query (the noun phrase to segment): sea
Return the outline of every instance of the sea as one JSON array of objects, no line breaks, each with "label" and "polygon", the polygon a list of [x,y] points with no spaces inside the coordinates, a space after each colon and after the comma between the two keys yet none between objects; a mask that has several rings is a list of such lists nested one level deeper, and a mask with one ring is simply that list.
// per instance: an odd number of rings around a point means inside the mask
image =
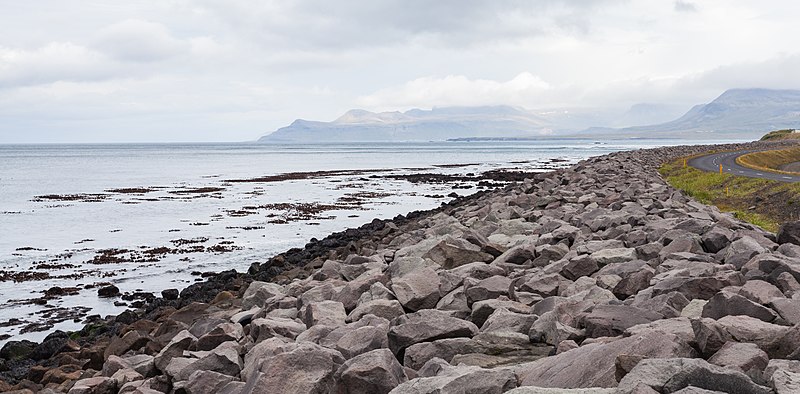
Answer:
[{"label": "sea", "polygon": [[[90,315],[104,316],[119,313],[136,305],[136,294],[149,293],[159,296],[162,289],[183,289],[209,273],[233,269],[245,272],[252,263],[265,261],[272,256],[337,231],[415,211],[435,208],[459,195],[471,194],[503,182],[481,182],[480,174],[493,171],[541,172],[568,166],[583,159],[616,151],[705,142],[677,140],[549,140],[541,141],[394,143],[386,144],[267,145],[251,143],[219,144],[168,144],[0,145],[0,342],[25,339],[38,341],[54,330],[78,330]],[[115,285],[125,297],[98,297],[98,288]]]}]

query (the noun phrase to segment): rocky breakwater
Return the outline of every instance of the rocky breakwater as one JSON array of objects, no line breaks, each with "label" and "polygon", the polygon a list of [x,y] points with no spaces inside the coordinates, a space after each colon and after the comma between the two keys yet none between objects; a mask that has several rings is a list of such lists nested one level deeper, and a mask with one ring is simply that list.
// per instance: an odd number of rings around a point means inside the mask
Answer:
[{"label": "rocky breakwater", "polygon": [[[798,393],[800,384],[800,246],[790,243],[777,244],[775,235],[692,200],[663,182],[656,170],[663,161],[711,149],[753,148],[759,144],[707,147],[676,147],[618,153],[586,160],[570,168],[534,176],[506,189],[459,200],[424,215],[372,224],[368,233],[351,234],[346,243],[323,240],[292,256],[305,256],[304,266],[281,271],[273,261],[242,275],[228,275],[240,292],[222,291],[206,302],[166,303],[121,326],[110,340],[82,346],[66,338],[49,338],[62,345],[17,384],[0,383],[2,390],[85,393],[570,393]],[[0,357],[7,358],[15,349],[6,347]],[[195,291],[183,292],[180,299],[191,299]]]}]

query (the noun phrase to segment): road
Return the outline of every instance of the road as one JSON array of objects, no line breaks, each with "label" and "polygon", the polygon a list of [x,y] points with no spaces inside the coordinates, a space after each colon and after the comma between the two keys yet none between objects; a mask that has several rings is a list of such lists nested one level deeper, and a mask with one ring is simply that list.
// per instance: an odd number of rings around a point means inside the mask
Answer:
[{"label": "road", "polygon": [[743,155],[754,151],[744,151],[726,152],[711,154],[694,158],[688,161],[688,165],[704,171],[714,172],[718,172],[721,163],[723,172],[741,176],[766,179],[784,182],[800,182],[800,175],[790,175],[756,170],[741,166],[735,162],[736,158]]}]

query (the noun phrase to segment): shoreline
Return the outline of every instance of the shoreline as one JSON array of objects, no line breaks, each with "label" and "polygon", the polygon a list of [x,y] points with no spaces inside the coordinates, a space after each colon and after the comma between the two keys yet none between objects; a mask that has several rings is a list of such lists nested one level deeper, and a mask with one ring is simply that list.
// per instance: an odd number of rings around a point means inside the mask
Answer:
[{"label": "shoreline", "polygon": [[[175,294],[167,294],[146,301],[141,316],[129,310],[107,321],[101,319],[89,322],[79,336],[68,338],[63,334],[52,335],[41,344],[30,349],[39,359],[22,358],[18,360],[7,360],[3,364],[9,371],[0,372],[0,378],[15,384],[24,376],[37,383],[35,378],[40,378],[38,382],[45,381],[45,375],[58,369],[62,374],[69,376],[55,385],[55,387],[64,387],[80,379],[95,379],[106,378],[106,383],[112,376],[108,376],[107,365],[113,357],[125,356],[126,352],[143,350],[141,354],[153,353],[150,356],[155,357],[164,352],[164,349],[175,343],[175,336],[183,332],[177,328],[191,329],[201,319],[206,319],[212,314],[238,309],[237,313],[246,313],[245,305],[262,304],[280,293],[295,299],[297,307],[279,303],[271,307],[262,306],[260,311],[264,316],[259,318],[270,318],[269,312],[284,311],[273,316],[276,319],[298,320],[306,323],[301,332],[292,332],[295,338],[318,325],[346,326],[345,321],[339,321],[338,315],[327,320],[325,317],[330,312],[324,310],[319,312],[323,318],[316,319],[313,311],[309,311],[309,306],[322,302],[339,302],[344,305],[344,311],[352,313],[354,308],[362,303],[359,299],[364,292],[376,292],[370,289],[378,282],[384,289],[393,289],[389,293],[396,293],[387,300],[398,299],[402,305],[401,314],[412,320],[420,310],[439,310],[437,303],[441,301],[453,292],[448,290],[447,294],[439,294],[442,288],[447,289],[449,285],[437,284],[437,291],[424,294],[425,298],[416,293],[426,292],[415,287],[414,283],[408,284],[411,288],[411,299],[405,300],[405,296],[399,296],[397,293],[402,291],[397,283],[401,283],[402,275],[391,271],[392,264],[412,255],[398,255],[397,251],[424,243],[424,240],[431,237],[423,237],[417,243],[405,244],[416,238],[419,238],[426,226],[421,224],[428,224],[428,230],[432,227],[430,223],[449,217],[463,216],[465,211],[479,211],[486,201],[505,201],[505,208],[489,212],[498,222],[510,222],[521,219],[522,221],[540,224],[540,228],[547,228],[549,222],[556,223],[557,220],[567,224],[569,222],[550,216],[550,211],[562,209],[563,206],[571,206],[577,210],[586,209],[587,205],[596,204],[598,209],[622,208],[623,202],[637,201],[629,190],[633,184],[642,192],[660,195],[670,190],[669,197],[671,201],[674,196],[677,205],[690,207],[706,215],[701,219],[716,223],[729,222],[742,229],[753,232],[774,243],[768,235],[714,210],[714,208],[705,206],[697,207],[691,204],[691,200],[672,195],[675,191],[661,180],[657,172],[660,163],[712,149],[742,149],[751,146],[784,146],[786,143],[746,143],[746,144],[715,145],[715,146],[677,146],[636,151],[624,151],[588,159],[564,169],[534,175],[532,177],[514,184],[492,191],[483,191],[464,197],[459,197],[431,211],[417,211],[396,217],[394,219],[378,220],[363,225],[361,227],[334,233],[321,240],[311,240],[304,248],[295,248],[275,256],[262,264],[253,264],[245,274],[233,271],[220,272],[202,282],[188,286],[176,296]],[[519,250],[520,255],[510,260],[508,254],[514,248],[519,248],[521,244],[513,244],[513,241],[502,246],[478,230],[473,229],[477,234],[471,235],[463,230],[468,228],[457,219],[458,223],[445,221],[442,225],[456,231],[444,234],[457,234],[463,232],[458,238],[467,242],[454,250],[445,248],[432,254],[429,253],[435,246],[423,246],[431,248],[417,257],[428,256],[421,259],[434,261],[438,266],[430,266],[428,263],[409,263],[409,266],[398,270],[409,270],[410,273],[417,270],[426,270],[425,272],[434,272],[441,277],[448,276],[442,272],[457,269],[458,266],[453,267],[454,263],[446,258],[452,253],[459,258],[466,258],[464,250],[469,250],[469,259],[484,258],[484,264],[493,267],[482,269],[495,274],[481,278],[481,275],[475,276],[475,271],[469,273],[459,271],[459,275],[465,275],[470,281],[461,276],[461,285],[455,285],[467,287],[466,282],[475,281],[472,286],[483,286],[487,288],[483,293],[491,295],[479,300],[480,296],[473,296],[472,304],[486,302],[499,296],[505,297],[508,301],[503,306],[510,314],[503,319],[522,319],[517,315],[525,314],[538,316],[534,323],[545,318],[545,314],[559,321],[553,327],[563,326],[554,331],[549,328],[541,332],[543,337],[530,336],[529,344],[543,345],[554,355],[542,358],[545,360],[556,356],[555,353],[560,353],[557,348],[574,346],[575,349],[602,345],[604,340],[599,338],[613,337],[614,335],[587,335],[584,332],[583,337],[570,331],[569,328],[586,330],[587,327],[576,328],[560,320],[561,317],[554,309],[546,310],[540,303],[551,297],[562,297],[558,282],[555,290],[533,289],[534,285],[524,288],[525,292],[516,285],[518,279],[534,274],[528,271],[536,271],[539,268],[546,270],[566,257],[570,252],[575,252],[575,258],[586,254],[573,250],[573,244],[583,235],[573,234],[564,238],[569,241],[561,242],[557,238],[537,245],[536,250],[531,250],[529,258],[520,262],[515,262],[526,256]],[[520,385],[559,384],[552,379],[558,379],[560,376],[545,378],[543,375],[537,378],[530,377],[536,375],[536,368],[542,368],[543,363],[535,360],[512,359],[518,362],[509,364],[501,364],[506,369],[489,369],[495,379],[501,375],[509,381],[514,380],[514,384],[508,383],[508,387]],[[247,355],[259,344],[270,339],[266,338],[267,335],[254,334],[254,330],[260,332],[263,328],[255,329],[254,318],[258,319],[259,311],[250,315],[250,320],[243,319],[237,324],[242,327],[241,335],[226,332],[224,336],[226,340],[221,342],[236,342],[241,347],[235,351],[243,359],[238,361],[247,370]],[[649,272],[650,270],[640,266],[636,272],[629,272],[619,278],[630,283],[629,288],[614,292],[619,283],[609,287],[607,283],[604,288],[595,277],[595,283],[587,288],[596,288],[613,294],[619,299],[619,293],[635,299],[639,292],[646,290],[651,285],[643,288],[637,288],[648,284],[655,275],[637,274],[651,277],[645,281],[641,278],[633,281],[634,273]],[[185,382],[188,376],[179,375],[179,371],[168,371],[163,370],[168,366],[164,365],[156,367],[153,376],[140,373],[142,379],[134,379],[120,384],[121,380],[113,380],[117,388],[121,389],[125,384],[150,381],[149,386],[152,390],[157,379],[160,382],[166,379],[168,386],[174,389],[176,383]],[[550,191],[566,190],[575,195],[569,183],[591,183],[588,179],[593,177],[605,179],[613,184],[625,185],[629,189],[617,190],[618,188],[606,190],[608,188],[602,184],[597,185],[598,190],[584,189],[583,191],[587,195],[595,195],[588,200],[581,202],[581,197],[570,195],[568,199],[558,193],[550,195]],[[386,327],[389,343],[362,354],[370,354],[374,351],[391,347],[395,357],[403,362],[402,352],[407,350],[407,346],[392,345],[392,330],[404,326],[402,322],[395,324],[396,318],[402,321],[402,316],[395,316],[395,319],[384,318],[387,323],[392,322]],[[312,288],[324,288],[327,283],[337,283],[340,286],[338,295],[331,293],[323,294],[326,291],[320,290],[306,301],[298,301],[311,289],[298,293],[294,297],[287,294],[297,291],[303,282],[313,283]],[[479,328],[482,326],[475,323],[485,323],[488,317],[494,315],[500,306],[487,306],[492,312],[480,318],[473,316],[476,313],[474,309],[466,316],[462,316],[463,309],[446,309],[450,318],[458,314],[459,321],[469,322]],[[414,380],[410,375],[416,374],[417,379],[432,379],[439,375],[426,376],[430,371],[423,371],[424,365],[414,365],[416,368],[412,368],[409,365],[402,365],[406,369],[399,373],[395,369],[392,376],[402,381],[401,375],[407,380]],[[346,288],[365,273],[378,268],[381,273],[367,287],[361,286],[350,290],[349,298],[341,296],[341,289]],[[478,372],[473,369],[462,369],[454,361],[451,366],[451,359],[438,366],[442,370],[450,371],[454,376],[464,376]],[[231,320],[232,314],[225,319],[216,318],[213,328],[209,322],[204,329],[197,329],[202,335],[194,335],[194,340],[185,341],[195,345],[204,335],[209,335],[218,328],[221,320]],[[78,365],[78,364],[61,364],[67,355],[76,361],[80,360],[80,355],[88,356],[88,361],[79,368],[65,373],[64,365]],[[279,345],[286,347],[288,353],[303,349],[318,353],[326,351],[315,348],[310,350],[299,345],[301,347],[289,349],[292,335],[278,335],[273,332],[269,337],[290,340]],[[266,297],[266,294],[253,299],[258,290],[248,290],[253,283],[269,282],[282,287],[279,292],[270,286],[258,285],[260,288],[268,289],[263,291],[272,295]],[[170,328],[164,328],[167,321],[182,322],[174,314],[192,315],[192,324],[175,324]],[[242,384],[225,383],[239,390],[250,384],[250,377],[246,378],[237,372],[240,378],[231,380]],[[555,343],[552,339],[546,340],[547,335],[572,335],[581,340],[565,339]],[[610,230],[604,227],[605,234],[587,227],[592,235],[600,238],[597,241],[610,241],[606,239]],[[337,272],[349,272],[349,271],[340,271],[349,266],[356,271],[350,272],[347,276],[352,276],[349,280],[335,279]],[[573,273],[574,279],[566,278],[572,275],[568,274],[565,277],[563,267],[557,272],[575,285],[578,280],[587,276]],[[485,357],[472,359],[470,368],[481,368],[474,364],[488,365]],[[704,257],[709,251],[691,249],[692,244],[687,251],[677,250],[674,253],[699,253]],[[536,352],[530,345],[517,344],[515,351]],[[622,334],[622,331],[602,331],[610,329],[601,324],[595,324],[603,334]],[[613,260],[626,258],[610,256],[606,265],[633,262],[629,259],[626,262]],[[636,257],[649,256],[652,251],[641,252],[626,245],[622,248],[635,250]],[[617,219],[607,218],[614,226],[631,226],[633,230],[633,224],[623,221],[619,223],[615,222]],[[504,277],[510,280],[493,279],[503,284],[480,284],[491,278]],[[537,234],[539,240],[556,230],[564,230],[562,224],[546,233]],[[513,365],[530,369],[524,373],[510,372]],[[477,332],[468,332],[467,335],[448,336],[451,338],[477,337]],[[373,294],[372,302],[385,299],[386,294]],[[334,377],[332,372],[330,382],[324,383],[334,386],[342,383]],[[509,240],[516,235],[528,236],[532,234],[499,234],[498,232],[490,235],[505,235]],[[620,247],[613,248],[603,247],[588,254],[590,256],[603,250],[621,249]],[[608,383],[607,375],[598,378],[592,382]],[[338,357],[333,356],[333,364],[349,365],[344,361],[337,363]],[[438,340],[430,338],[416,343],[432,343]],[[643,177],[654,184],[646,184],[636,177]],[[366,324],[370,327],[383,327],[382,323]],[[696,216],[686,215],[684,219],[700,220]],[[529,193],[542,201],[532,202]],[[135,370],[131,365],[117,370]],[[649,322],[666,320],[664,315],[658,319],[652,319]],[[638,221],[647,221],[637,216],[633,222],[638,224]],[[473,250],[467,244],[480,246],[478,250]],[[31,385],[23,381],[17,388]],[[629,179],[616,179],[614,176],[627,176]],[[663,261],[651,268],[655,272]],[[202,358],[187,358],[199,363]],[[515,335],[510,336],[512,341],[520,339]],[[347,324],[356,325],[361,318]],[[688,350],[676,353],[690,355]],[[486,218],[473,221],[473,223],[486,221]],[[543,217],[549,218],[543,225],[541,222]],[[195,364],[195,371],[204,371]],[[531,260],[533,265],[528,266],[526,260]],[[563,254],[562,246],[566,243],[566,250]],[[327,348],[311,340],[318,347]],[[626,235],[624,233],[615,235],[620,238]],[[645,242],[649,239],[648,234],[644,234]],[[512,295],[514,287],[519,294]],[[565,355],[570,349],[561,349]],[[506,239],[496,236],[495,241]],[[430,299],[437,298],[433,306]],[[445,318],[438,315],[430,319]],[[658,187],[653,186],[660,180],[661,183]],[[190,351],[188,346],[180,351]],[[294,307],[294,319],[290,316]],[[573,322],[580,327],[584,323]],[[480,351],[471,352],[470,354],[480,354]],[[589,264],[582,261],[576,265]],[[203,351],[211,351],[217,348],[205,349]],[[562,266],[573,261],[560,263]],[[499,262],[497,260],[504,256],[504,260]],[[342,358],[342,350],[337,350]],[[176,353],[172,358],[180,358]],[[655,259],[660,260],[658,252]],[[564,282],[565,289],[570,286]],[[634,168],[625,168],[626,164]],[[551,256],[544,260],[542,256]],[[356,359],[357,355],[347,359]],[[529,365],[529,363],[540,363],[536,365]],[[31,368],[32,365],[39,364],[39,366]],[[440,380],[448,374],[442,374]],[[646,242],[639,247],[653,242]],[[266,379],[259,374],[259,379]],[[584,204],[581,209],[576,206]],[[521,207],[525,206],[526,209],[521,211]],[[668,246],[664,245],[659,252]],[[457,322],[449,322],[453,324],[461,324]],[[716,296],[714,293],[707,298]],[[528,218],[522,212],[528,213]],[[273,307],[272,311],[265,310]],[[442,233],[435,236],[442,237]],[[539,266],[546,260],[546,264]],[[580,302],[587,302],[586,298]],[[502,320],[500,314],[497,319]],[[606,345],[617,341],[610,341]],[[301,330],[295,327],[292,330]],[[666,191],[661,190],[665,186]],[[570,226],[576,229],[580,227]],[[346,373],[346,369],[340,372]]]}]

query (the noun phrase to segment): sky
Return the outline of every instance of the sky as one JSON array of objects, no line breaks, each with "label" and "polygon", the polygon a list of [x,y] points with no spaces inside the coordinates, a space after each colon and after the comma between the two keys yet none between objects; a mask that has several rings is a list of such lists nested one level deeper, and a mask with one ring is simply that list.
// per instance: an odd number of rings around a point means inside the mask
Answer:
[{"label": "sky", "polygon": [[530,109],[579,108],[601,111],[624,109],[638,103],[653,103],[686,110],[695,104],[709,102],[728,88],[800,88],[799,2],[787,0],[757,2],[748,0],[368,0],[263,0],[64,1],[60,0],[0,1],[0,143],[55,142],[175,142],[250,141],[299,119],[330,121],[352,108],[387,111],[450,106],[513,105]]}]

